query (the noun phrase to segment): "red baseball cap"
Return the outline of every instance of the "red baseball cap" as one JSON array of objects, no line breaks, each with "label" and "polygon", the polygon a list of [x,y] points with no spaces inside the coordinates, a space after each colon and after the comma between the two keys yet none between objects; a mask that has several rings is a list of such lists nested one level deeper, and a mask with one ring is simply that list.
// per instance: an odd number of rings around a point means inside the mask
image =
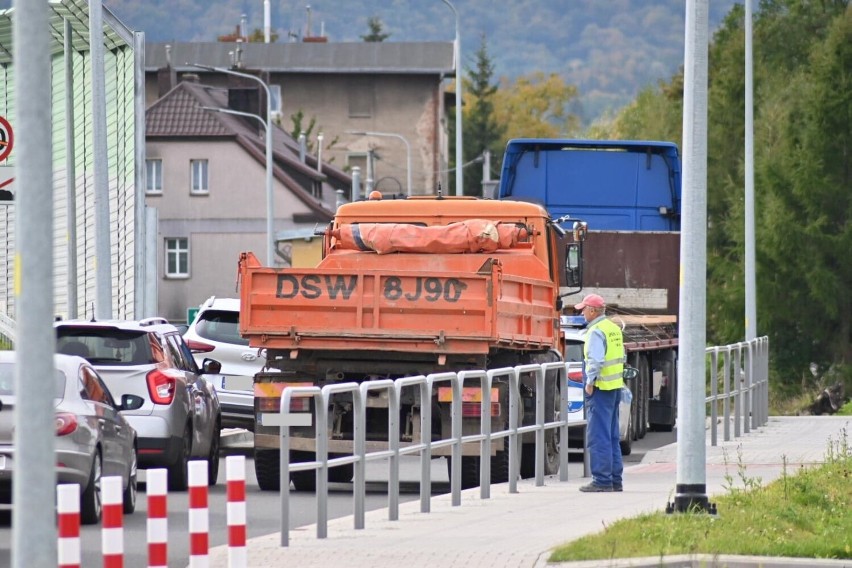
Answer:
[{"label": "red baseball cap", "polygon": [[595,294],[589,294],[584,297],[582,301],[573,307],[577,310],[581,310],[587,307],[602,308],[605,306],[605,302],[603,298],[599,295]]}]

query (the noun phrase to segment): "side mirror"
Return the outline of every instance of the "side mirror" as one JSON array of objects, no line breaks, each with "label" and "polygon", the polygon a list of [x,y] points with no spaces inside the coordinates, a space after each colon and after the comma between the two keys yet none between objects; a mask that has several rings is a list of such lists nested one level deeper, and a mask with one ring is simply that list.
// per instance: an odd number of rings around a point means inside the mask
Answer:
[{"label": "side mirror", "polygon": [[124,394],[121,398],[121,402],[118,409],[120,411],[127,411],[134,410],[138,409],[142,407],[144,403],[144,399],[139,396],[131,394]]},{"label": "side mirror", "polygon": [[221,363],[213,359],[205,358],[202,364],[202,374],[219,374],[221,371]]},{"label": "side mirror", "polygon": [[638,378],[639,372],[637,368],[626,366],[623,371],[623,379],[626,381],[630,381],[634,380]]},{"label": "side mirror", "polygon": [[569,288],[582,288],[582,249],[580,243],[574,243],[566,244],[565,284]]}]

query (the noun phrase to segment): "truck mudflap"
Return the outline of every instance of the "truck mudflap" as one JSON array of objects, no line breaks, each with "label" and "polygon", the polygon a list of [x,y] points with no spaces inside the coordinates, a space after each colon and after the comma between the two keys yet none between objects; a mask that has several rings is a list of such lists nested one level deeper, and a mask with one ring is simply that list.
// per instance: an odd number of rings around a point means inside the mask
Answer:
[{"label": "truck mudflap", "polygon": [[368,260],[353,262],[354,266],[326,268],[277,270],[263,267],[252,253],[242,253],[240,261],[241,293],[240,333],[255,347],[274,349],[371,350],[411,350],[413,346],[438,353],[486,353],[496,345],[531,348],[548,348],[553,344],[556,331],[552,321],[555,287],[539,279],[504,274],[499,260],[487,258],[478,270],[463,270],[471,255],[427,255],[432,270],[424,274],[422,257],[406,271],[407,263],[413,255],[398,255],[399,270],[372,268]]}]

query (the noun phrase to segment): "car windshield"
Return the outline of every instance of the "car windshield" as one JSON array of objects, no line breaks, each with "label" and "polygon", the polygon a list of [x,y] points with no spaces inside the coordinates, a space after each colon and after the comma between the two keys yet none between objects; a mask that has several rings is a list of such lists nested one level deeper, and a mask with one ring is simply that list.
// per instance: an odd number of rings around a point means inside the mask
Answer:
[{"label": "car windshield", "polygon": [[199,318],[195,325],[195,331],[200,337],[214,341],[238,345],[249,345],[249,340],[240,336],[239,331],[239,312],[220,310],[206,310],[199,315]]},{"label": "car windshield", "polygon": [[79,328],[67,327],[60,327],[58,331],[57,344],[57,352],[72,355],[77,355],[85,358],[93,364],[122,366],[151,364],[157,362],[152,352],[150,341],[147,333],[143,331],[127,330],[112,328],[83,327]]},{"label": "car windshield", "polygon": [[[14,374],[15,365],[12,363],[0,363],[0,395],[15,395]],[[63,371],[55,370],[54,397],[60,399],[64,397],[65,379]]]}]

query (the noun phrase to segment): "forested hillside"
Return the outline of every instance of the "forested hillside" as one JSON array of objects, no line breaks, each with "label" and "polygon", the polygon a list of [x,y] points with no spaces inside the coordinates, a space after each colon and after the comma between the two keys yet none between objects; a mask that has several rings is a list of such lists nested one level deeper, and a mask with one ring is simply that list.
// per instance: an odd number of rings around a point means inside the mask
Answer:
[{"label": "forested hillside", "polygon": [[[852,359],[852,213],[852,8],[847,0],[803,2],[799,0],[763,0],[754,20],[754,127],[758,334],[769,334],[775,371],[794,390],[813,380],[810,363],[816,363],[817,376],[832,368],[848,376]],[[744,178],[744,68],[743,11],[737,8],[726,18],[710,50],[708,178],[708,340],[717,345],[741,340],[744,336]],[[596,136],[604,138],[639,138],[681,140],[682,76],[676,75],[661,86],[644,90],[610,127],[597,129]]]},{"label": "forested hillside", "polygon": [[[633,99],[641,88],[675,73],[683,61],[684,0],[465,0],[451,0],[460,15],[463,62],[466,67],[474,66],[474,55],[484,34],[495,66],[495,76],[515,78],[536,71],[559,74],[567,84],[577,86],[578,96],[571,109],[585,124],[609,109],[616,109]],[[311,5],[312,36],[324,32],[330,41],[361,41],[360,36],[368,34],[368,17],[379,17],[389,41],[452,41],[456,32],[452,10],[440,0],[271,0],[271,22],[279,41],[297,40],[305,35],[308,22],[307,4]],[[106,5],[129,27],[144,31],[148,41],[215,41],[218,36],[233,33],[245,13],[249,30],[263,28],[263,0],[105,0]],[[735,0],[714,0],[709,3],[711,28],[716,28]],[[0,7],[10,6],[11,0],[0,0]]]}]

